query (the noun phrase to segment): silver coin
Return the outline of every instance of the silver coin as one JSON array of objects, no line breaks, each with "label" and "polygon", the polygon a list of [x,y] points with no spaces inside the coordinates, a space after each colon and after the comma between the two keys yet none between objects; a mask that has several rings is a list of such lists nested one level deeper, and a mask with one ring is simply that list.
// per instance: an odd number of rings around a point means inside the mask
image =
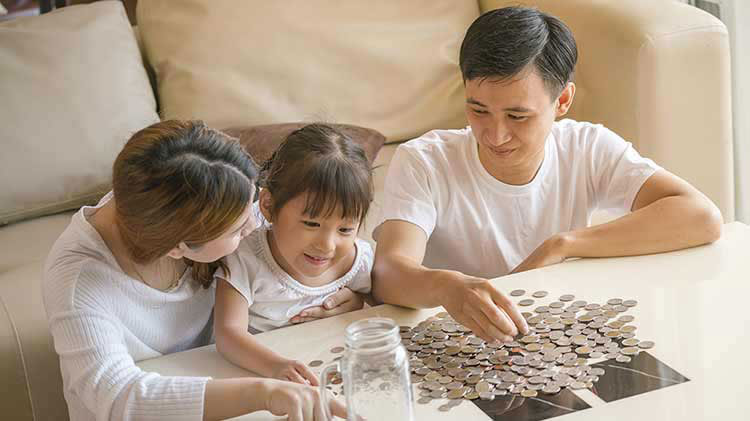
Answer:
[{"label": "silver coin", "polygon": [[561,387],[555,384],[546,384],[542,390],[543,393],[548,394],[555,394],[560,392],[561,391]]},{"label": "silver coin", "polygon": [[427,404],[431,402],[432,400],[432,398],[430,397],[420,397],[417,401],[417,403],[422,404]]},{"label": "silver coin", "polygon": [[322,365],[323,363],[323,361],[321,360],[314,360],[309,363],[310,368],[311,367],[318,367]]},{"label": "silver coin", "polygon": [[635,300],[631,300],[633,299],[629,300],[626,300],[622,302],[622,305],[626,307],[634,307],[639,303]]},{"label": "silver coin", "polygon": [[340,353],[344,351],[345,349],[344,347],[338,346],[339,347],[335,347],[330,350],[331,353]]},{"label": "silver coin", "polygon": [[495,399],[495,394],[491,392],[479,392],[479,398],[482,400],[490,401]]},{"label": "silver coin", "polygon": [[444,394],[444,391],[442,390],[432,390],[430,394],[430,397],[437,399],[442,398]]},{"label": "silver coin", "polygon": [[510,295],[516,297],[524,295],[526,292],[526,291],[521,289],[517,289],[510,292]]},{"label": "silver coin", "polygon": [[618,305],[622,304],[623,300],[620,298],[612,298],[607,301],[607,304],[614,306],[614,305]]},{"label": "silver coin", "polygon": [[559,297],[559,301],[566,302],[573,301],[575,298],[575,296],[571,294],[566,294]]},{"label": "silver coin", "polygon": [[531,299],[524,299],[518,302],[519,307],[520,306],[529,306],[533,304],[535,300]]},{"label": "silver coin", "polygon": [[626,355],[619,355],[614,359],[618,362],[623,363],[627,363],[631,361],[631,357]]},{"label": "silver coin", "polygon": [[652,341],[643,341],[638,344],[639,349],[640,348],[643,349],[647,349],[654,348],[652,347],[656,344]]},{"label": "silver coin", "polygon": [[453,407],[453,406],[448,404],[444,404],[440,406],[439,405],[438,410],[442,412],[446,412],[450,411]]},{"label": "silver coin", "polygon": [[549,292],[541,290],[533,293],[532,296],[535,298],[543,298],[547,296]]}]

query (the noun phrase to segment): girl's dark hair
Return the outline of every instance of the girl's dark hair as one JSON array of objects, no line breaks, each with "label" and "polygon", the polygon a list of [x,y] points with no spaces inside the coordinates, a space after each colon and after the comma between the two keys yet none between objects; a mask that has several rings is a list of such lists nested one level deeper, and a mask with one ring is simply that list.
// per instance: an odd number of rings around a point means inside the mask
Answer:
[{"label": "girl's dark hair", "polygon": [[367,214],[373,195],[371,167],[363,149],[348,136],[328,125],[320,123],[313,123],[296,130],[290,134],[261,168],[260,185],[271,193],[273,200],[272,215],[276,215],[285,204],[301,194],[308,193],[304,213],[313,218],[320,216],[328,217],[341,205],[342,218],[356,219],[361,222]]},{"label": "girl's dark hair", "polygon": [[531,64],[544,82],[549,92],[554,98],[572,78],[578,55],[576,43],[571,31],[561,20],[536,9],[521,7],[505,7],[484,13],[473,22],[467,31],[460,50],[459,63],[464,81],[478,79],[491,79],[506,80],[518,74]]},{"label": "girl's dark hair", "polygon": [[[118,229],[133,260],[144,265],[165,255],[182,241],[195,247],[219,237],[235,224],[253,197],[258,171],[251,157],[243,150],[238,141],[216,130],[210,129],[201,121],[168,120],[154,124],[134,134],[118,155],[113,166],[113,185]],[[215,268],[228,269],[222,260],[209,263],[196,262],[184,259],[192,267],[194,278],[207,288],[212,282]]]}]

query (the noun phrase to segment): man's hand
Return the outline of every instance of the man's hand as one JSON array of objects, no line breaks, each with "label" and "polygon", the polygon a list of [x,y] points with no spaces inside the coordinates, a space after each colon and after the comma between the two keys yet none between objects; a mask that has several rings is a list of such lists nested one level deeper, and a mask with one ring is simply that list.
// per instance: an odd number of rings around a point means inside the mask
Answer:
[{"label": "man's hand", "polygon": [[352,291],[348,288],[344,287],[331,296],[326,299],[323,306],[317,306],[308,308],[304,310],[290,320],[294,324],[306,322],[329,317],[363,308],[364,300],[360,295]]},{"label": "man's hand", "polygon": [[301,384],[309,384],[313,386],[318,386],[319,382],[317,376],[302,362],[294,360],[283,360],[273,365],[272,370],[272,378],[288,381]]},{"label": "man's hand", "polygon": [[570,241],[569,236],[565,233],[552,236],[544,242],[521,263],[509,273],[517,273],[560,263],[569,257],[567,253],[567,247]]},{"label": "man's hand", "polygon": [[488,280],[466,276],[457,272],[449,272],[449,276],[444,280],[445,292],[442,304],[448,313],[458,322],[470,329],[479,337],[489,342],[499,341],[508,342],[520,332],[526,335],[529,330],[528,325],[518,309],[508,297],[493,287]]}]

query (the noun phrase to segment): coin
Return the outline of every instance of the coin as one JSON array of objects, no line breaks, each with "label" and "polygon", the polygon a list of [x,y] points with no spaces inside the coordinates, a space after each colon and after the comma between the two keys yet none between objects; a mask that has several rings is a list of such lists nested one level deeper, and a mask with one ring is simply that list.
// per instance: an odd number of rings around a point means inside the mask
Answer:
[{"label": "coin", "polygon": [[485,400],[490,401],[495,399],[495,394],[491,392],[479,392],[479,397],[481,400]]},{"label": "coin", "polygon": [[622,302],[622,305],[626,307],[634,307],[639,303],[635,300],[626,300]]},{"label": "coin", "polygon": [[532,296],[535,298],[543,298],[547,296],[549,292],[540,290],[533,293]]},{"label": "coin", "polygon": [[[443,312],[422,321],[413,327],[401,326],[398,330],[404,347],[409,351],[410,377],[419,390],[419,396],[431,399],[450,399],[459,402],[465,399],[489,399],[508,394],[558,393],[564,388],[591,388],[604,373],[603,369],[590,367],[587,361],[604,357],[625,363],[641,349],[639,340],[635,338],[635,326],[628,324],[635,319],[632,315],[621,314],[629,308],[617,299],[610,299],[604,305],[580,300],[572,302],[565,308],[566,299],[572,300],[576,297],[570,296],[522,314],[532,331],[507,343],[494,342],[488,343],[472,334],[470,330],[458,323],[447,313]],[[529,298],[521,301],[532,305],[535,301]],[[342,382],[340,373],[336,378],[339,384]],[[653,346],[653,342],[646,342],[646,346]]]},{"label": "coin", "polygon": [[525,389],[520,392],[521,396],[525,397],[526,398],[536,397],[538,394],[538,392],[534,390],[526,389]]},{"label": "coin", "polygon": [[332,353],[340,353],[344,351],[345,349],[344,347],[338,346],[333,348],[329,351]]},{"label": "coin", "polygon": [[639,348],[644,349],[649,349],[653,347],[654,346],[654,342],[652,341],[643,341],[638,344],[638,346]]},{"label": "coin", "polygon": [[322,365],[323,363],[323,361],[319,360],[314,360],[309,363],[310,368],[311,367],[318,367]]},{"label": "coin", "polygon": [[450,399],[459,399],[463,397],[466,393],[467,388],[463,388],[452,390],[451,390],[447,393],[447,397]]},{"label": "coin", "polygon": [[519,307],[520,306],[529,306],[533,304],[535,300],[531,299],[524,299],[518,302]]},{"label": "coin", "polygon": [[619,355],[615,358],[617,362],[623,363],[627,363],[631,361],[631,357],[626,355]]},{"label": "coin", "polygon": [[619,298],[612,298],[607,301],[607,304],[612,305],[619,305],[623,303],[623,300]]},{"label": "coin", "polygon": [[421,397],[416,401],[420,404],[427,404],[431,402],[432,400],[432,398],[430,397]]},{"label": "coin", "polygon": [[526,291],[521,289],[517,289],[510,292],[510,295],[516,297],[524,295]]},{"label": "coin", "polygon": [[570,294],[567,294],[560,296],[558,299],[563,302],[569,302],[574,300],[575,298],[575,296]]}]

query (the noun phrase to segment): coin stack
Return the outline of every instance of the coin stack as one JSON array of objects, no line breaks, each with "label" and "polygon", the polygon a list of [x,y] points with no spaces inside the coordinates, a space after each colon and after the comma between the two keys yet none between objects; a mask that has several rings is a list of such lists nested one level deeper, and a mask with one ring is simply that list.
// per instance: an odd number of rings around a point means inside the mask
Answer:
[{"label": "coin stack", "polygon": [[[448,313],[443,312],[420,323],[416,327],[401,326],[400,330],[403,344],[410,353],[411,381],[420,388],[418,403],[425,404],[434,399],[450,399],[438,409],[445,412],[465,399],[493,400],[497,396],[511,394],[532,398],[540,393],[555,394],[566,388],[575,390],[589,388],[605,373],[604,369],[590,366],[588,360],[611,359],[624,363],[641,350],[653,347],[652,341],[640,341],[634,337],[637,326],[630,324],[635,317],[623,314],[638,303],[634,300],[610,299],[603,305],[575,299],[574,295],[566,294],[548,305],[538,306],[531,312],[522,313],[531,328],[528,335],[517,337],[510,343],[489,343],[471,334],[470,330],[453,320]],[[518,303],[521,307],[534,305],[534,298],[523,298]],[[537,291],[530,295],[537,299],[547,297],[547,291]],[[527,293],[521,289],[510,292],[512,297],[522,297]]]}]

